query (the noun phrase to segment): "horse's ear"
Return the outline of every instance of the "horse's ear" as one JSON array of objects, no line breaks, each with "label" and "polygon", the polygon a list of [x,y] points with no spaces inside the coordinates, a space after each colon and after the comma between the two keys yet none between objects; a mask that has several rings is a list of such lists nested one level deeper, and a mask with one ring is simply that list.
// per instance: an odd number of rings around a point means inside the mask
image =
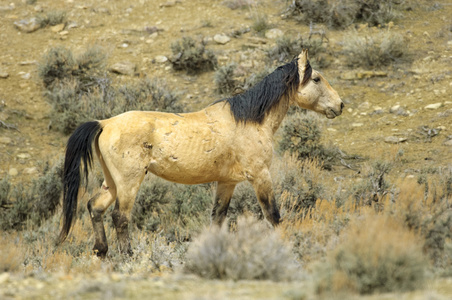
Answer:
[{"label": "horse's ear", "polygon": [[308,57],[308,51],[307,49],[303,49],[301,53],[299,54],[298,59],[298,67],[299,73],[302,79],[305,73],[307,65],[309,64]]}]

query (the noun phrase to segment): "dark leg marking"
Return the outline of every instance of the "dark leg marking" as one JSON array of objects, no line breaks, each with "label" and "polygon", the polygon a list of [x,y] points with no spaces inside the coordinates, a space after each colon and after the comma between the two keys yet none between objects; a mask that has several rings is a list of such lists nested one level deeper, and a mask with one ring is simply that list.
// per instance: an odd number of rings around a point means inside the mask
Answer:
[{"label": "dark leg marking", "polygon": [[214,200],[214,205],[211,214],[211,220],[212,224],[217,224],[215,225],[221,226],[223,223],[226,217],[229,206],[233,193],[236,184],[217,183],[217,189],[216,194]]},{"label": "dark leg marking", "polygon": [[92,223],[95,237],[95,243],[93,249],[97,256],[104,258],[108,250],[108,245],[106,236],[103,223],[103,212],[99,212],[99,211],[92,208],[92,202],[100,195],[98,194],[91,198],[88,202],[87,206],[89,211]]},{"label": "dark leg marking", "polygon": [[116,228],[117,236],[119,244],[120,252],[124,254],[128,254],[131,257],[133,253],[130,242],[128,226],[129,221],[126,215],[121,213],[119,210],[119,202],[117,199],[116,202],[115,207],[112,213],[112,217],[115,228]]},{"label": "dark leg marking", "polygon": [[264,215],[269,222],[274,226],[280,225],[279,224],[281,220],[281,219],[279,210],[276,204],[275,198],[272,195],[269,199],[267,195],[260,195],[258,198]]}]

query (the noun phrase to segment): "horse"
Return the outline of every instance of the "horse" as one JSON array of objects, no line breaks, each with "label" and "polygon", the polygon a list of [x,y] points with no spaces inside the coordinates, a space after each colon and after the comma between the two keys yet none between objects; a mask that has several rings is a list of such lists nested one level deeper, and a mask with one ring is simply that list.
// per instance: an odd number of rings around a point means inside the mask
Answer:
[{"label": "horse", "polygon": [[97,193],[87,203],[95,237],[94,253],[105,258],[108,246],[103,223],[103,214],[110,205],[115,203],[112,215],[113,223],[116,230],[120,253],[132,255],[128,226],[132,208],[141,183],[148,172],[173,182],[185,184],[197,184],[216,182],[216,190],[211,216],[211,226],[223,224],[235,186],[242,181],[249,181],[252,185],[265,218],[275,227],[280,223],[281,217],[275,201],[269,169],[271,164],[273,152],[273,137],[291,105],[315,111],[331,119],[341,115],[344,105],[338,94],[323,76],[310,66],[307,49],[303,51],[290,62],[279,67],[254,86],[241,94],[216,101],[200,111],[188,113],[169,113],[150,111],[129,111],[105,120],[89,121],[79,126],[68,139],[65,156],[63,176],[63,195],[62,226],[58,239],[59,244],[66,239],[74,222],[79,191],[83,175],[86,183],[95,152],[102,169],[104,180]]}]

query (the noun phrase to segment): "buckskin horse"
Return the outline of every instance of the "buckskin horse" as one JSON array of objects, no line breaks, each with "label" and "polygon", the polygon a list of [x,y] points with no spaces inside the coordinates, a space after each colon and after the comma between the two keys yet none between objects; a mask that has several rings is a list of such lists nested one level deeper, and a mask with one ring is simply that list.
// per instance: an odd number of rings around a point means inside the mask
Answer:
[{"label": "buckskin horse", "polygon": [[291,105],[315,111],[331,119],[341,115],[344,105],[338,94],[321,74],[311,68],[306,50],[294,58],[291,62],[279,67],[260,82],[242,94],[220,100],[197,112],[179,114],[148,111],[130,111],[105,120],[92,121],[80,125],[68,139],[65,157],[63,180],[64,184],[62,220],[63,224],[59,237],[60,244],[66,239],[74,222],[82,176],[87,180],[95,151],[103,171],[104,180],[97,194],[87,202],[95,237],[94,252],[103,258],[108,250],[102,215],[111,204],[116,203],[112,215],[121,253],[132,254],[128,228],[129,218],[137,193],[146,173],[150,172],[172,182],[187,184],[196,184],[216,182],[216,191],[211,217],[212,224],[221,225],[224,221],[235,186],[240,182],[247,180],[252,184],[265,218],[275,227],[280,221],[280,215],[274,197],[269,169],[271,164],[273,152],[273,137]]}]

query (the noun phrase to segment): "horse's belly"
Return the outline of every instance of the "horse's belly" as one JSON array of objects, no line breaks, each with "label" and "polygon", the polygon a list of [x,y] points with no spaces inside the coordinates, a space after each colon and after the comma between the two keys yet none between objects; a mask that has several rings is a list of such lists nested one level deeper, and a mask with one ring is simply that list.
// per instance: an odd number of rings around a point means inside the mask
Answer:
[{"label": "horse's belly", "polygon": [[186,184],[197,184],[216,181],[241,181],[245,179],[240,170],[233,164],[220,159],[197,158],[193,158],[183,160],[179,157],[172,156],[162,159],[152,159],[149,164],[147,170],[158,176],[170,181]]}]

